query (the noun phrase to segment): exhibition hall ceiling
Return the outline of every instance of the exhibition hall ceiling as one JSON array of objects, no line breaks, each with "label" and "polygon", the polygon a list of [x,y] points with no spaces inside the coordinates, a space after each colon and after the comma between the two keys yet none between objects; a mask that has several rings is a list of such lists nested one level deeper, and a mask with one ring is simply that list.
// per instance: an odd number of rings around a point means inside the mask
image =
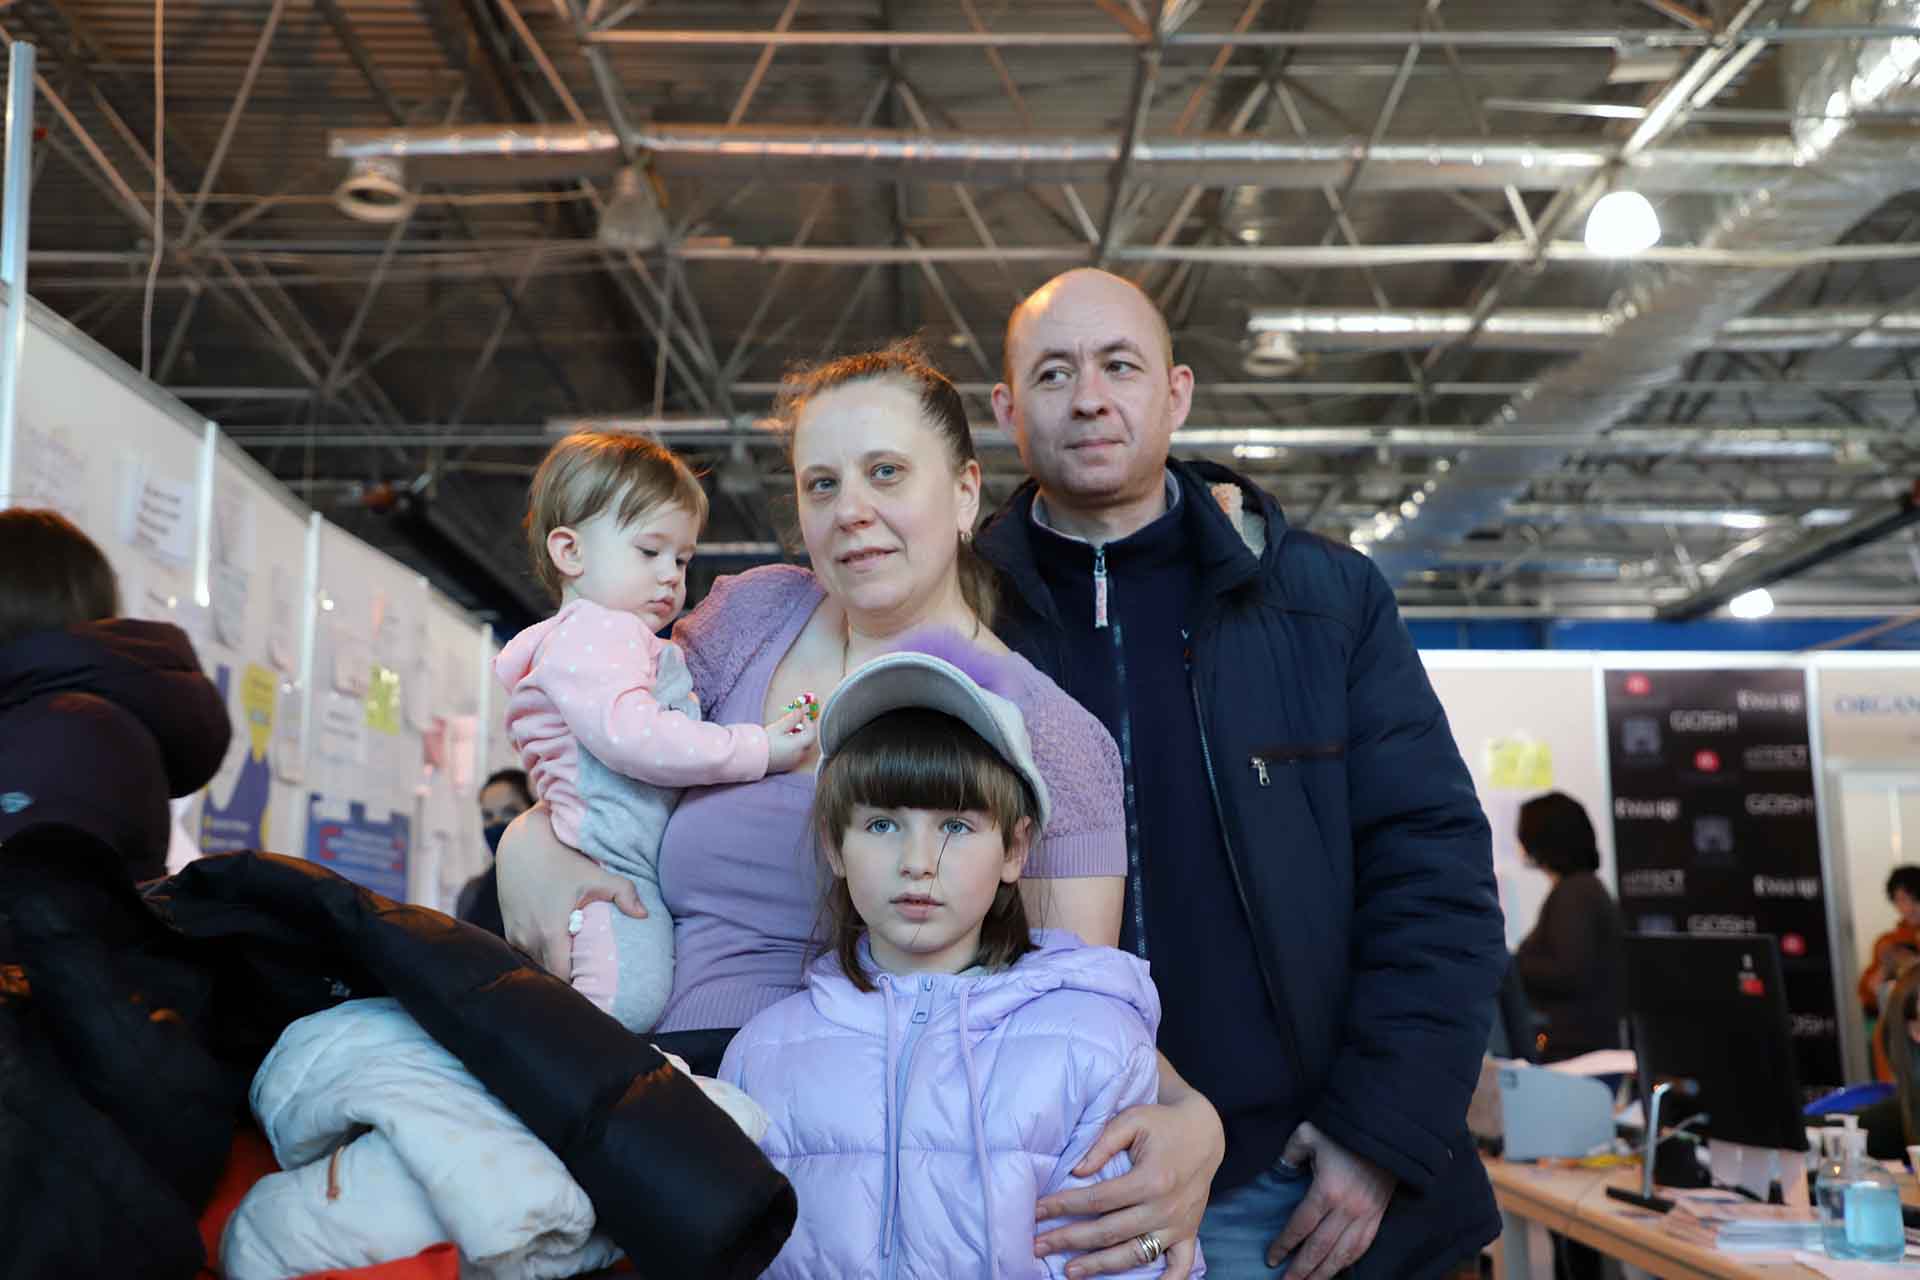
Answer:
[{"label": "exhibition hall ceiling", "polygon": [[[0,30],[39,51],[28,289],[86,333],[196,406],[327,516],[417,564],[465,603],[512,619],[540,608],[516,525],[527,476],[557,432],[593,420],[657,433],[714,475],[704,575],[782,555],[791,480],[765,423],[781,374],[796,363],[917,333],[967,396],[994,500],[1022,478],[989,408],[1008,308],[1054,272],[1096,262],[1135,280],[1162,305],[1199,388],[1176,452],[1237,465],[1277,494],[1291,522],[1373,554],[1409,608],[1518,613],[1697,613],[1758,582],[1787,610],[1891,611],[1920,601],[1920,551],[1910,519],[1920,395],[1919,5],[1875,0],[181,0],[18,0],[0,8]],[[1590,248],[1595,203],[1621,191],[1645,197],[1660,239],[1635,255]],[[152,306],[157,83],[164,84],[158,259]]]}]

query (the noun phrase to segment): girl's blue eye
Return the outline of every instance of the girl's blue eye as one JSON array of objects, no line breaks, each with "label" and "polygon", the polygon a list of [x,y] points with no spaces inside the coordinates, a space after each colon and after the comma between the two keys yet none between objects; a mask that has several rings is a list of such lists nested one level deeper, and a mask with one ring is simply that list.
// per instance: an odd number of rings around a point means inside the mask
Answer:
[{"label": "girl's blue eye", "polygon": [[885,480],[894,479],[900,469],[896,464],[884,463],[876,466],[873,470],[873,474],[876,479]]},{"label": "girl's blue eye", "polygon": [[897,830],[897,825],[892,818],[876,817],[869,820],[866,825],[866,829],[869,833],[883,835],[892,833]]},{"label": "girl's blue eye", "polygon": [[962,819],[956,818],[949,818],[942,823],[942,833],[949,836],[955,836],[970,833],[972,829],[970,825]]}]

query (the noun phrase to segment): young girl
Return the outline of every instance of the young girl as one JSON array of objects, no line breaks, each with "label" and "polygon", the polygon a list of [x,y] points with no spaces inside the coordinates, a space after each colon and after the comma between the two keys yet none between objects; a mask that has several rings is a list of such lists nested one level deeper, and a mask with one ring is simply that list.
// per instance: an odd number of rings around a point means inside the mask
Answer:
[{"label": "young girl", "polygon": [[672,988],[672,924],[658,887],[657,862],[661,834],[682,787],[747,782],[795,767],[815,737],[807,706],[796,707],[769,726],[702,724],[689,673],[677,647],[655,636],[685,605],[687,567],[708,508],[705,493],[683,462],[661,446],[642,437],[590,432],[567,436],[552,448],[534,477],[526,525],[536,573],[561,606],[557,615],[518,634],[496,659],[495,673],[508,690],[507,728],[559,839],[634,882],[648,916],[634,919],[599,901],[573,913],[572,985],[633,1031],[651,1030]]},{"label": "young girl", "polygon": [[[1064,1275],[1065,1257],[1035,1259],[1035,1203],[1054,1190],[1120,1175],[1130,1166],[1123,1152],[1088,1180],[1071,1172],[1118,1111],[1156,1098],[1158,1000],[1143,961],[1057,931],[1031,932],[1017,885],[1030,843],[1049,815],[1048,796],[1018,707],[982,685],[996,684],[995,660],[944,640],[876,658],[843,681],[822,714],[815,819],[831,877],[825,904],[828,951],[811,968],[808,988],[753,1018],[729,1046],[719,1077],[744,1089],[770,1116],[762,1147],[799,1193],[799,1222],[768,1277],[1036,1277]],[[1143,1277],[1164,1271],[1158,1239],[1135,1241]],[[938,647],[974,669],[975,677],[921,647]]]}]

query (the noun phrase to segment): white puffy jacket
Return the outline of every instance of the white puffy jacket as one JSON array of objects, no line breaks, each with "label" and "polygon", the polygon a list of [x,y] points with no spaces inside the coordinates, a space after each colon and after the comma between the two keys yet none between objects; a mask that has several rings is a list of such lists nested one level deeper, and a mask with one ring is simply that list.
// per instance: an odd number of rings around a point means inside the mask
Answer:
[{"label": "white puffy jacket", "polygon": [[277,1280],[331,1268],[348,1268],[408,1257],[439,1241],[452,1241],[462,1254],[462,1274],[503,1280],[542,1280],[603,1268],[620,1254],[610,1240],[594,1233],[594,1208],[558,1158],[391,998],[351,1001],[289,1025],[254,1077],[251,1107],[285,1172],[268,1176],[250,1190],[226,1227],[220,1255],[228,1280]]}]

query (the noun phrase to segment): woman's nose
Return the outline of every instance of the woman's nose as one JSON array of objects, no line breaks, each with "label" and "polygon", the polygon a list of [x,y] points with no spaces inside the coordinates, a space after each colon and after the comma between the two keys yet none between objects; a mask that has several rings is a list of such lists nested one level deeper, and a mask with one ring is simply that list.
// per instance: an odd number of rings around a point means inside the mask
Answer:
[{"label": "woman's nose", "polygon": [[857,487],[847,486],[842,490],[834,509],[836,522],[844,527],[856,527],[871,520],[872,508],[867,495]]}]

